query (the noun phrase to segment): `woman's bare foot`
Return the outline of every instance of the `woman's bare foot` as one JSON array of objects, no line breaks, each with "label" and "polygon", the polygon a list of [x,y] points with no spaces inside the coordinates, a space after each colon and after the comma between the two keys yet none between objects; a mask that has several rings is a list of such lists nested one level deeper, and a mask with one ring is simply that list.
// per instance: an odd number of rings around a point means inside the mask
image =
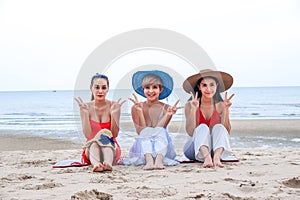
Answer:
[{"label": "woman's bare foot", "polygon": [[205,168],[209,168],[213,167],[213,164],[211,155],[209,150],[207,146],[201,146],[199,150],[201,154],[202,155],[204,160],[203,167]]},{"label": "woman's bare foot", "polygon": [[102,172],[104,170],[104,166],[100,163],[99,164],[94,166],[92,170],[94,172]]},{"label": "woman's bare foot", "polygon": [[165,166],[163,164],[163,156],[160,154],[156,156],[155,162],[154,169],[161,169],[159,170],[165,169]]},{"label": "woman's bare foot", "polygon": [[225,166],[221,163],[220,158],[215,156],[213,159],[214,166],[222,168]]},{"label": "woman's bare foot", "polygon": [[214,166],[212,160],[211,155],[209,154],[205,156],[204,159],[203,167],[206,168],[210,168]]},{"label": "woman's bare foot", "polygon": [[153,164],[146,163],[146,165],[142,168],[145,170],[153,170],[154,168]]},{"label": "woman's bare foot", "polygon": [[154,164],[154,160],[152,156],[152,155],[147,153],[148,154],[145,154],[146,165],[142,168],[145,170],[153,170],[154,169],[154,165],[153,162]]},{"label": "woman's bare foot", "polygon": [[219,148],[215,150],[213,160],[214,166],[222,168],[225,166],[222,164],[220,159],[222,154],[224,150],[224,148],[220,147],[222,148]]},{"label": "woman's bare foot", "polygon": [[106,171],[112,171],[113,167],[112,169],[112,165],[104,161],[103,164],[103,170]]}]

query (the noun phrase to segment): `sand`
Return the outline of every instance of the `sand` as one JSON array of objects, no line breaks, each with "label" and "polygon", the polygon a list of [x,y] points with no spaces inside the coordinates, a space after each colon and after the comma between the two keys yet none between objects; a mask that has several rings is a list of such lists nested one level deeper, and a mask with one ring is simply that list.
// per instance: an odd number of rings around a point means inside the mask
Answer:
[{"label": "sand", "polygon": [[[233,154],[240,158],[240,162],[224,163],[225,168],[213,168],[209,169],[203,168],[201,163],[194,163],[182,164],[172,167],[168,167],[164,170],[144,171],[142,167],[117,165],[112,172],[96,173],[91,173],[91,166],[57,169],[51,168],[55,163],[62,160],[80,158],[82,144],[63,140],[50,139],[41,137],[34,137],[27,135],[1,134],[0,147],[1,151],[0,160],[1,179],[0,186],[0,199],[234,199],[238,200],[267,199],[300,199],[300,148],[269,148],[265,149],[255,148],[233,148]],[[292,137],[300,137],[300,120],[251,120],[249,121],[233,121],[233,134],[267,134],[280,135],[285,134]],[[178,156],[182,155],[182,146],[176,146]],[[124,157],[128,153],[128,149],[123,149]],[[122,124],[126,128],[130,128],[128,124]],[[175,130],[179,128],[173,125]]]}]

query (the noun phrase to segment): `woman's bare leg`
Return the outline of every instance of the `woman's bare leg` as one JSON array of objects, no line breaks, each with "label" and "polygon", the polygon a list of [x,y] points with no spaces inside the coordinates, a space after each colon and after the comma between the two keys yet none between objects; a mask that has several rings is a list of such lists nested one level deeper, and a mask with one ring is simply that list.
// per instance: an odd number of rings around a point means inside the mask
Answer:
[{"label": "woman's bare leg", "polygon": [[113,149],[110,147],[100,147],[102,148],[103,158],[103,169],[106,171],[112,171],[112,167],[113,163],[114,155]]},{"label": "woman's bare leg", "polygon": [[102,163],[101,162],[101,150],[99,146],[96,142],[95,142],[91,144],[90,149],[89,147],[87,154],[88,152],[88,156],[91,163],[93,167],[93,172],[100,172],[104,170],[103,167]]}]

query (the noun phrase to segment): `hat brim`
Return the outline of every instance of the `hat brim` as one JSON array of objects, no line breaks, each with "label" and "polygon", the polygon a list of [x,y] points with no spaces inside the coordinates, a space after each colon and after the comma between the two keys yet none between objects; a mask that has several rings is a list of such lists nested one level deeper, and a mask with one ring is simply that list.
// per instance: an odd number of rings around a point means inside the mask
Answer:
[{"label": "hat brim", "polygon": [[220,92],[223,92],[227,90],[232,86],[233,82],[233,78],[230,74],[220,71],[214,71],[208,70],[210,71],[201,72],[197,74],[191,76],[186,79],[183,84],[183,89],[188,93],[193,92],[194,94],[194,89],[197,83],[200,78],[211,77],[213,77],[217,79],[219,83],[219,88]]},{"label": "hat brim", "polygon": [[161,100],[168,97],[172,92],[173,88],[173,81],[172,77],[168,74],[162,71],[156,70],[153,70],[149,71],[138,71],[132,75],[132,85],[135,92],[142,96],[146,98],[144,91],[142,87],[142,82],[145,76],[150,75],[148,74],[153,74],[157,76],[162,80],[163,88],[163,89],[159,96],[159,100]]}]

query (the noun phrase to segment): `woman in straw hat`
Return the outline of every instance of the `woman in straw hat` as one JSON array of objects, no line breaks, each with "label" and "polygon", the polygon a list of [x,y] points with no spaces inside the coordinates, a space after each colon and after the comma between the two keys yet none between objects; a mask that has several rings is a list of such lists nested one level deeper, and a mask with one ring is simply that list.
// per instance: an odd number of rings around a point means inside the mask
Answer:
[{"label": "woman in straw hat", "polygon": [[205,69],[207,70],[201,70],[199,73],[189,77],[183,82],[183,87],[186,92],[191,94],[191,99],[185,104],[186,127],[186,131],[190,137],[184,147],[184,153],[186,157],[192,160],[197,160],[203,162],[203,167],[209,168],[214,166],[223,167],[221,159],[231,154],[231,148],[229,142],[229,136],[231,128],[229,116],[229,109],[232,104],[230,101],[234,95],[233,93],[229,98],[226,91],[224,101],[221,96],[220,93],[229,89],[233,83],[233,77],[229,74],[224,72]]}]

